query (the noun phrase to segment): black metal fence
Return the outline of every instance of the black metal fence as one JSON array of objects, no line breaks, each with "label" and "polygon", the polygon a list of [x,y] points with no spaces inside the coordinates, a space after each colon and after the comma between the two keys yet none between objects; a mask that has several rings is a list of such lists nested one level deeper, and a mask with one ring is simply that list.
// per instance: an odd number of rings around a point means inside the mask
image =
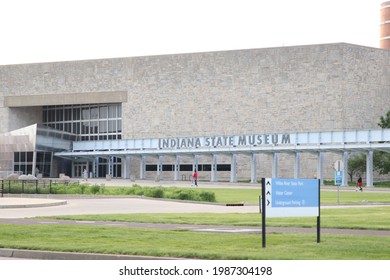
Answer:
[{"label": "black metal fence", "polygon": [[70,181],[58,180],[46,179],[44,180],[0,180],[0,186],[1,198],[5,194],[54,194],[58,193],[56,190],[58,186],[65,187],[72,185],[78,185],[80,181]]}]

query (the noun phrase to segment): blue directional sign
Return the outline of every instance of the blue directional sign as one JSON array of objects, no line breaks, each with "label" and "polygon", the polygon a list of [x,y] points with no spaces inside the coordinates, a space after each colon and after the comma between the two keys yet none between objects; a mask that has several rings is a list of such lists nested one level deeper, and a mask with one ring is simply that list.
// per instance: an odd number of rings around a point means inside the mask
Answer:
[{"label": "blue directional sign", "polygon": [[265,211],[267,217],[283,217],[306,216],[319,216],[319,183],[318,179],[293,179],[271,178],[265,178]]},{"label": "blue directional sign", "polygon": [[335,185],[337,186],[341,186],[342,182],[342,178],[343,176],[342,171],[335,171]]}]

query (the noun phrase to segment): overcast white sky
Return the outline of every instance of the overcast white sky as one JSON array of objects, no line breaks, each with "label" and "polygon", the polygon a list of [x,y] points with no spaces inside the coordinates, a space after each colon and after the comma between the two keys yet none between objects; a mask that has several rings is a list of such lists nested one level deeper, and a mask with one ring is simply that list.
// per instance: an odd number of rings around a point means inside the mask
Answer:
[{"label": "overcast white sky", "polygon": [[224,50],[343,42],[379,48],[379,26],[380,4],[385,0],[0,0],[0,65],[11,64],[137,56]]}]

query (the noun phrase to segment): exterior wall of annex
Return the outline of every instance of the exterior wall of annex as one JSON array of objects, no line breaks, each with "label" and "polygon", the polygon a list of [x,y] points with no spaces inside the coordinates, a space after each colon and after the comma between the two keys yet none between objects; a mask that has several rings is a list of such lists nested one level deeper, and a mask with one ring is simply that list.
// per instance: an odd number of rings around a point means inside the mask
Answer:
[{"label": "exterior wall of annex", "polygon": [[[58,105],[109,103],[122,103],[122,139],[157,138],[226,135],[368,129],[377,129],[379,118],[390,109],[390,51],[341,43],[331,44],[227,51],[108,59],[0,66],[0,134],[42,121],[43,106]],[[302,177],[310,177],[314,174],[317,154],[303,154],[302,159]],[[292,177],[293,155],[281,154],[279,177]],[[258,157],[258,176],[270,176],[272,156],[263,154]],[[247,179],[250,175],[250,159],[246,156],[238,156],[238,179]],[[335,159],[339,159],[342,155],[335,154],[325,157],[326,175],[331,178],[332,174],[331,166]],[[229,163],[231,158],[222,156],[218,160],[222,163]],[[199,163],[210,163],[210,157],[201,157]],[[209,174],[200,172],[200,178],[208,179]],[[182,163],[191,163],[193,158],[183,159]],[[231,175],[227,172],[218,177],[227,178]],[[132,158],[132,164],[137,165],[138,158]],[[174,160],[165,158],[166,163]],[[169,173],[163,177],[172,178]],[[132,168],[136,174],[138,168]],[[158,159],[147,159],[152,162]]]}]

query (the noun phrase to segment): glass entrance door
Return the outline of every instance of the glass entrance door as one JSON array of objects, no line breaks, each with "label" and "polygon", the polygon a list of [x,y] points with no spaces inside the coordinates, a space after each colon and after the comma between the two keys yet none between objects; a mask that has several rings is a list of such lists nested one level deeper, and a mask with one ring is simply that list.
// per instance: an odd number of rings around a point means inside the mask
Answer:
[{"label": "glass entrance door", "polygon": [[83,177],[83,173],[84,169],[88,170],[87,167],[87,163],[85,162],[74,162],[73,165],[73,173],[72,177],[77,178],[81,178]]}]

